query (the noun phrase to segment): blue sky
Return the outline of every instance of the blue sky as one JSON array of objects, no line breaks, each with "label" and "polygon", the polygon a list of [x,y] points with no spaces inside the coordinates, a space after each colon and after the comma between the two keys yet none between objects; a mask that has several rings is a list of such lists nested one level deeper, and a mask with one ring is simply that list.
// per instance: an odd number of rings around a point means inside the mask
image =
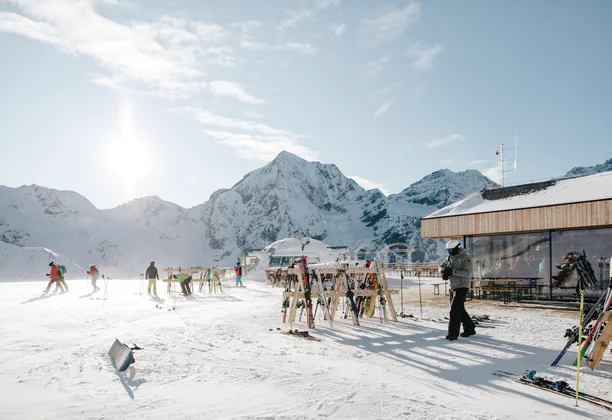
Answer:
[{"label": "blue sky", "polygon": [[444,167],[455,171],[476,168],[496,179],[499,175],[495,151],[500,143],[512,148],[515,126],[519,145],[517,172],[505,175],[507,184],[560,176],[574,166],[593,165],[611,157],[612,109],[612,1],[458,1],[274,0],[131,1],[113,0],[0,0],[0,139],[3,155],[0,183],[14,187],[30,183],[80,192],[101,208],[112,207],[135,197],[154,195],[187,207],[205,202],[215,189],[230,187],[246,173],[267,163],[283,148],[307,159],[333,163],[367,188],[377,186],[387,193],[396,193],[431,172]]}]

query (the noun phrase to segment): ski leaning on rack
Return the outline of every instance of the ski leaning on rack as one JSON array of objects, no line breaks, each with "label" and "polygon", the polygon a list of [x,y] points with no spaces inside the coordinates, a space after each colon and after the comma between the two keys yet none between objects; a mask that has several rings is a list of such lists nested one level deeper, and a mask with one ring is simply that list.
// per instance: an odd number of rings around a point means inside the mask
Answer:
[{"label": "ski leaning on rack", "polygon": [[304,294],[305,308],[306,313],[307,317],[307,324],[308,328],[315,328],[311,294],[311,288],[309,276],[309,272],[307,264],[307,260],[306,256],[302,256],[301,259],[303,271]]},{"label": "ski leaning on rack", "polygon": [[[585,331],[589,324],[598,317],[600,313],[610,306],[612,297],[612,285],[611,283],[605,293],[601,296],[597,302],[585,316],[582,322],[582,327]],[[569,330],[565,335],[569,337],[566,344],[558,356],[551,364],[551,366],[556,366],[573,344],[578,341],[578,334],[579,328],[574,326],[573,330]]]},{"label": "ski leaning on rack", "polygon": [[379,261],[378,258],[374,258],[374,264],[377,276],[377,279],[379,279],[378,284],[378,293],[379,301],[381,305],[381,309],[383,313],[384,321],[386,324],[388,321],[388,317],[386,307],[387,307],[386,298],[384,294],[384,289],[382,284],[380,280]]},{"label": "ski leaning on rack", "polygon": [[346,283],[346,289],[347,287],[346,295],[349,301],[350,306],[350,310],[353,322],[354,325],[359,326],[359,319],[358,321],[359,314],[359,310],[357,305],[355,299],[354,293],[350,283],[351,283],[349,278],[346,274],[345,270],[340,270],[340,274]]},{"label": "ski leaning on rack", "polygon": [[[536,371],[527,371],[522,375],[518,375],[513,373],[497,370],[493,375],[506,378],[518,383],[526,385],[543,390],[572,399],[575,399],[576,395],[576,391],[570,387],[565,381],[551,381],[544,378],[535,376]],[[589,403],[612,412],[612,402],[592,395],[581,392],[578,393],[578,399]]]}]

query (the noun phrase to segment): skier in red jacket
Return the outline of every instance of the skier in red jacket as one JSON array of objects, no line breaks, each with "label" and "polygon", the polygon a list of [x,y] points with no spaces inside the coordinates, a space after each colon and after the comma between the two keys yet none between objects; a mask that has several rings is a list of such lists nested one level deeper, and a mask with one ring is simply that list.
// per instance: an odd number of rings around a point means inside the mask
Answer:
[{"label": "skier in red jacket", "polygon": [[94,264],[90,264],[90,268],[87,274],[92,276],[92,281],[91,283],[94,288],[93,293],[94,293],[100,290],[97,286],[96,283],[98,279],[99,275],[99,271],[98,270]]},{"label": "skier in red jacket", "polygon": [[[46,275],[51,278],[48,284],[46,289],[43,291],[44,295],[48,293],[53,283],[61,284],[59,283],[59,279],[61,278],[57,265],[53,262],[49,263],[49,265],[51,268],[50,273]],[[65,292],[62,287],[62,291],[61,294]]]}]

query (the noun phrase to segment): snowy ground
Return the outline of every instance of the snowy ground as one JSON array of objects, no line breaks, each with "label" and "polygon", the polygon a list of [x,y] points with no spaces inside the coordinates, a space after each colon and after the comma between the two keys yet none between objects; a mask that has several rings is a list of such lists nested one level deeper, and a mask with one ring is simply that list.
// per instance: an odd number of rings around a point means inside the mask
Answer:
[{"label": "snowy ground", "polygon": [[[445,340],[445,323],[403,320],[398,323],[381,324],[379,317],[363,320],[361,327],[354,327],[349,319],[337,319],[332,330],[321,318],[313,334],[323,339],[319,343],[278,334],[277,327],[288,329],[282,322],[280,290],[260,282],[246,281],[246,289],[226,288],[224,295],[197,294],[193,300],[177,299],[177,311],[167,310],[174,304],[160,284],[161,305],[145,295],[138,295],[139,281],[110,280],[107,301],[90,295],[90,286],[84,281],[68,281],[71,293],[39,298],[44,283],[1,283],[0,290],[2,350],[0,354],[0,419],[261,419],[542,419],[609,418],[611,413],[585,403],[575,409],[572,400],[492,376],[495,368],[519,373],[529,368],[574,383],[573,351],[556,368],[548,366],[564,343],[563,332],[575,324],[576,313],[469,301],[473,313],[488,314],[500,322],[496,328],[480,328],[476,336],[452,342]],[[612,400],[612,357],[608,352],[597,371],[583,370],[582,390]],[[115,338],[145,348],[135,354],[137,362],[124,374],[117,374],[106,353]],[[431,285],[423,284],[424,316],[439,319],[447,315],[447,297],[433,297]],[[418,315],[418,296],[415,279],[405,279],[405,310]],[[305,328],[303,322],[293,327]]]}]

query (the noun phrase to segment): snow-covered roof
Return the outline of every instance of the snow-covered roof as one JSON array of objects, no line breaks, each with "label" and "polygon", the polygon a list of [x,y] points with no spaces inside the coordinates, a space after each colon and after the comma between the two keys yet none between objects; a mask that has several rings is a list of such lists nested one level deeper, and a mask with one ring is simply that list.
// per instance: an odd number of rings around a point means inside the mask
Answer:
[{"label": "snow-covered roof", "polygon": [[311,238],[292,237],[276,241],[264,248],[264,252],[268,253],[274,256],[300,256],[304,255],[308,257],[318,257],[329,256],[335,252],[327,245],[321,241]]},{"label": "snow-covered roof", "polygon": [[521,209],[608,199],[612,199],[612,171],[576,178],[565,179],[482,191],[470,195],[466,198],[441,209],[429,215],[425,219],[500,211]]}]

